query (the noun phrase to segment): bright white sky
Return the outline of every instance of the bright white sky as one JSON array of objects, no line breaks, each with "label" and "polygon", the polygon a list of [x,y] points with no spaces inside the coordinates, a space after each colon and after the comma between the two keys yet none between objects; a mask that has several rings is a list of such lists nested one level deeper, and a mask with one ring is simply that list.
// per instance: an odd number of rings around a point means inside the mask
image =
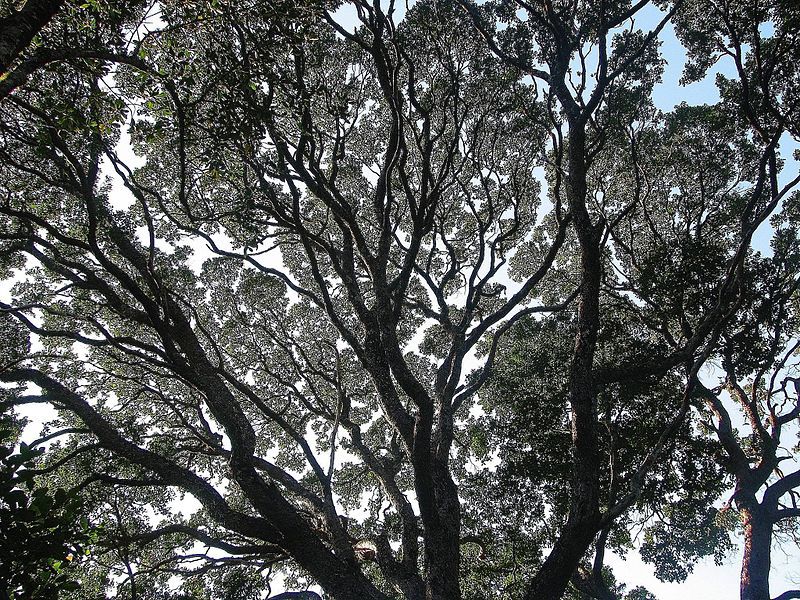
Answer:
[{"label": "bright white sky", "polygon": [[[636,552],[630,553],[624,560],[611,554],[607,554],[607,562],[613,569],[618,580],[627,584],[629,588],[642,585],[656,595],[659,600],[727,600],[738,597],[738,585],[741,554],[739,550],[727,558],[726,563],[721,566],[714,565],[713,560],[709,559],[697,565],[692,575],[682,584],[662,583],[655,578],[651,567],[643,563]],[[716,66],[705,80],[686,87],[676,87],[675,83],[680,77],[685,60],[683,51],[675,37],[671,26],[667,26],[662,35],[663,42],[662,51],[668,63],[664,78],[665,83],[657,87],[654,98],[656,105],[663,110],[670,110],[675,104],[686,101],[692,104],[712,103],[719,99],[713,79],[717,72],[731,73],[729,67],[722,63]],[[772,595],[776,596],[787,589],[800,586],[800,549],[785,544],[782,548],[776,547],[773,551],[773,568],[771,577]],[[659,13],[653,9],[636,20],[638,25],[647,28],[657,21]],[[782,154],[786,160],[785,172],[792,174],[797,172],[797,163],[791,159],[791,149],[784,146]],[[770,231],[767,225],[760,231],[756,241],[757,247],[767,250]],[[344,22],[353,23],[355,14],[346,7],[337,12]],[[10,282],[4,282],[0,294],[5,297],[9,291],[6,286]],[[37,421],[47,419],[43,411],[35,415]],[[786,465],[788,472],[798,467]]]}]

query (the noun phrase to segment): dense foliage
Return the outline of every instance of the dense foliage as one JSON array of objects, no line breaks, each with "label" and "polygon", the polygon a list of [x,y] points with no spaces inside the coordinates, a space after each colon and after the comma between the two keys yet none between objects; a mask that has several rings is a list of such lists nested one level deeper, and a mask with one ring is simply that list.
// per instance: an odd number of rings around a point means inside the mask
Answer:
[{"label": "dense foliage", "polygon": [[[47,403],[57,411],[42,436],[51,443],[29,479],[35,498],[22,502],[18,485],[2,506],[41,518],[60,544],[83,544],[89,521],[102,536],[78,569],[83,587],[71,597],[161,598],[258,598],[287,587],[278,597],[313,597],[312,585],[335,599],[652,598],[643,587],[626,590],[604,562],[605,552],[639,549],[663,580],[683,580],[700,556],[723,556],[736,529],[745,537],[742,599],[768,600],[771,540],[795,532],[800,472],[784,468],[799,450],[787,441],[798,425],[798,182],[785,150],[800,142],[800,10],[781,0],[504,1],[420,0],[411,4],[297,1],[29,2],[0,2],[0,270],[8,289],[0,304],[4,336],[3,408]],[[688,56],[682,83],[702,80],[716,64],[719,102],[699,105],[689,98],[665,112],[652,99],[665,74],[660,45],[671,30]],[[83,527],[61,528],[82,506],[87,518]]]},{"label": "dense foliage", "polygon": [[[77,565],[89,551],[89,547],[97,538],[97,533],[90,525],[86,516],[87,510],[76,491],[61,488],[51,489],[35,483],[37,475],[41,475],[42,451],[38,444],[28,445],[19,441],[24,422],[8,413],[9,400],[13,400],[14,390],[5,389],[1,397],[3,402],[0,418],[0,599],[57,598],[60,591],[79,588],[75,578]],[[5,317],[0,328],[2,334],[3,368],[7,367],[20,359],[27,346],[25,333]]]}]

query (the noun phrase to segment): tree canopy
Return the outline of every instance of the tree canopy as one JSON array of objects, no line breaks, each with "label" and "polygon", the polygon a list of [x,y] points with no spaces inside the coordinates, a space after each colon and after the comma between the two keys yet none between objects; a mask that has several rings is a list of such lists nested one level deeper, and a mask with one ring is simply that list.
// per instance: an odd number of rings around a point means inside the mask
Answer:
[{"label": "tree canopy", "polygon": [[[289,590],[274,597],[312,597],[311,585],[335,599],[650,598],[641,587],[626,592],[603,561],[606,552],[639,549],[664,580],[683,580],[698,557],[724,554],[736,529],[744,535],[742,599],[769,600],[769,549],[774,537],[795,532],[800,471],[785,467],[798,451],[787,439],[798,426],[798,183],[785,153],[800,141],[800,10],[781,0],[506,1],[436,0],[330,3],[317,0],[145,2],[46,2],[0,3],[0,273],[9,289],[2,301],[2,407],[49,404],[58,414],[42,434],[50,444],[36,469],[35,483],[79,494],[99,537],[80,569],[85,597],[154,598],[260,598],[282,585]],[[730,68],[715,77],[720,99],[716,104],[681,102],[666,112],[652,102],[665,71],[660,46],[669,29],[688,56],[681,83],[702,80],[717,63]],[[755,235],[772,235],[771,248],[754,245]]]}]

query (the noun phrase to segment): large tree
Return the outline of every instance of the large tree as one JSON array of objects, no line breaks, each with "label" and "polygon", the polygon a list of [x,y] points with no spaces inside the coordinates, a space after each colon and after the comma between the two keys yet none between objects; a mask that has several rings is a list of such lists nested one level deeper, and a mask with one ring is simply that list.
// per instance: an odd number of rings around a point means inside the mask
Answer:
[{"label": "large tree", "polygon": [[[3,275],[18,280],[2,310],[27,328],[35,343],[22,359],[2,368],[0,379],[18,386],[13,403],[51,403],[60,413],[52,427],[77,431],[49,454],[66,466],[60,480],[94,498],[107,535],[95,585],[117,585],[119,595],[150,598],[176,574],[185,581],[181,594],[255,596],[270,583],[264,572],[278,569],[290,584],[317,583],[333,598],[422,598],[450,600],[473,594],[549,599],[561,597],[571,580],[599,589],[603,550],[614,524],[644,499],[657,504],[658,463],[689,464],[679,455],[697,447],[688,421],[701,367],[723,350],[730,328],[747,322],[748,290],[762,273],[750,261],[753,235],[798,183],[783,178],[779,144],[797,133],[794,14],[782,3],[699,23],[703,2],[483,3],[425,1],[403,10],[393,4],[354,2],[355,27],[324,4],[289,2],[169,2],[117,11],[93,1],[61,16],[88,38],[54,60],[31,63],[0,104]],[[470,419],[477,396],[490,378],[502,337],[535,314],[529,335],[564,358],[531,366],[554,369],[534,408],[512,404],[515,420],[531,409],[554,434],[545,472],[536,461],[521,461],[531,484],[500,498],[471,465],[468,437],[485,439],[487,421]],[[691,74],[702,74],[705,47],[738,60],[738,79],[721,81],[722,101],[714,107],[681,107],[664,116],[650,98],[663,70],[657,40],[671,18],[694,58]],[[537,506],[555,528],[543,537],[515,520],[520,506]],[[186,493],[200,503],[193,515],[180,514],[175,503]],[[696,483],[681,475],[667,483],[691,497]],[[654,27],[641,31],[634,20],[646,9],[657,16]],[[39,34],[44,41],[52,31],[72,39],[56,17]],[[530,434],[517,425],[507,428],[511,449]],[[511,552],[513,575],[491,590],[480,581],[499,581]],[[595,570],[585,576],[582,562],[594,545]],[[748,28],[746,37],[726,33],[727,21]],[[477,562],[461,547],[481,547]],[[527,555],[517,569],[517,547]]]}]

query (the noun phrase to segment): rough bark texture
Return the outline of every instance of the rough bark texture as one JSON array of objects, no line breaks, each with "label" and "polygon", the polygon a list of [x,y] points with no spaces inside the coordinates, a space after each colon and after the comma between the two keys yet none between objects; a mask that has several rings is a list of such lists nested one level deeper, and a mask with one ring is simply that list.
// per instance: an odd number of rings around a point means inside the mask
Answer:
[{"label": "rough bark texture", "polygon": [[461,597],[459,577],[460,549],[460,510],[456,487],[445,466],[435,465],[433,478],[434,486],[433,493],[436,503],[435,516],[435,525],[430,528],[431,537],[426,537],[425,551],[426,579],[426,600],[448,600]]},{"label": "rough bark texture", "polygon": [[744,528],[744,553],[742,561],[740,584],[740,594],[741,600],[770,600],[769,583],[769,576],[771,557],[772,522],[763,507],[756,505],[750,508],[743,508],[740,512]]}]

